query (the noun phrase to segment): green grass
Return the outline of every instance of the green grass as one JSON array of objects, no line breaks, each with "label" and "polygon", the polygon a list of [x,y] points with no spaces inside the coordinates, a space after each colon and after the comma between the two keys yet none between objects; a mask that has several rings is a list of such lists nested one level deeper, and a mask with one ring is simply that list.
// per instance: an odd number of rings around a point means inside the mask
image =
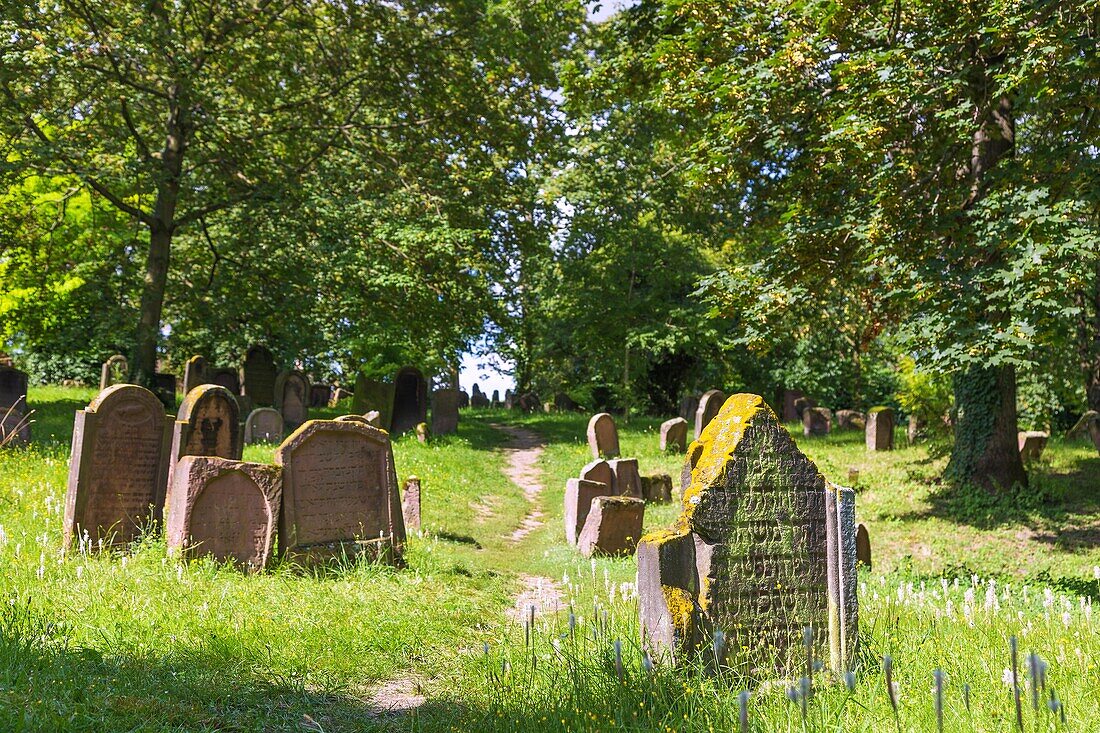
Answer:
[{"label": "green grass", "polygon": [[[861,665],[854,693],[819,676],[806,720],[785,695],[789,683],[728,674],[716,679],[689,669],[646,673],[639,653],[633,558],[584,560],[564,543],[561,506],[565,481],[589,460],[583,415],[521,415],[489,411],[464,414],[459,433],[424,446],[407,437],[394,442],[399,476],[419,475],[424,485],[424,533],[409,540],[409,569],[400,572],[363,562],[312,574],[286,564],[252,577],[206,561],[183,564],[168,558],[160,540],[148,539],[125,553],[62,558],[60,528],[73,411],[85,405],[94,390],[32,389],[35,445],[0,455],[0,730],[282,731],[459,730],[737,730],[736,692],[749,687],[752,730],[890,730],[896,727],[880,667],[882,654],[892,654],[901,691],[898,730],[935,731],[931,692],[933,668],[946,671],[945,728],[1009,731],[1015,727],[1011,690],[1002,683],[1011,635],[1050,662],[1049,681],[1065,704],[1069,730],[1095,730],[1100,724],[1100,638],[1083,598],[1099,592],[1092,568],[1100,564],[1100,507],[1093,495],[1100,479],[1100,459],[1088,443],[1067,445],[1055,438],[1033,472],[1032,489],[1001,500],[950,491],[935,480],[944,460],[926,445],[869,455],[858,432],[796,440],[830,478],[846,484],[849,468],[859,468],[858,514],[870,526],[876,568],[861,575]],[[507,540],[529,508],[518,490],[502,474],[501,436],[492,423],[523,424],[545,437],[543,510],[547,523],[516,545]],[[540,617],[529,647],[522,626],[507,615],[524,575],[558,580],[579,621],[571,636],[566,613]],[[682,458],[657,451],[657,419],[633,419],[619,428],[623,454],[638,457],[643,473],[666,472],[678,479]],[[370,695],[381,682],[406,677],[419,679],[429,700],[414,716],[378,715]],[[1045,706],[1036,714],[1025,699],[1026,730],[1055,729]],[[668,505],[647,507],[647,527],[671,524],[678,509]],[[270,462],[274,446],[249,446],[245,459]],[[623,649],[623,680],[615,672],[614,641]],[[999,609],[985,608],[990,578]],[[970,712],[962,703],[963,684],[970,685]],[[313,411],[315,416],[336,416],[338,410]]]}]

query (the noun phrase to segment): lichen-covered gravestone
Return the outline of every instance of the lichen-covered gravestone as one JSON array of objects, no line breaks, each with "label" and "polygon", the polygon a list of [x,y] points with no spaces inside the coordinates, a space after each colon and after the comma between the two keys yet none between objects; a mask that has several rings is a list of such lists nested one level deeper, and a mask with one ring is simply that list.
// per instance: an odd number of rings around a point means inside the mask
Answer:
[{"label": "lichen-covered gravestone", "polygon": [[704,393],[700,399],[698,407],[695,414],[694,425],[694,435],[696,440],[698,440],[702,432],[718,413],[726,399],[726,395],[721,390],[713,389]]},{"label": "lichen-covered gravestone", "polygon": [[235,397],[224,388],[213,384],[203,384],[189,392],[182,402],[173,426],[168,483],[169,495],[174,484],[173,477],[176,462],[184,456],[214,456],[238,462],[242,457],[243,445],[239,422],[238,406]]},{"label": "lichen-covered gravestone", "polygon": [[865,429],[865,443],[868,451],[881,451],[892,450],[894,446],[895,418],[893,410],[888,407],[875,407],[868,412]]},{"label": "lichen-covered gravestone", "polygon": [[166,541],[169,551],[188,557],[210,556],[219,561],[233,561],[238,567],[251,571],[261,570],[268,564],[272,556],[282,491],[282,472],[279,467],[265,464],[249,463],[208,456],[184,456],[173,471],[166,525]]},{"label": "lichen-covered gravestone", "polygon": [[432,392],[431,401],[431,433],[435,435],[451,434],[457,431],[459,420],[459,391],[452,389],[439,389]]},{"label": "lichen-covered gravestone", "polygon": [[587,439],[593,458],[613,458],[619,456],[620,450],[617,429],[612,416],[607,413],[598,413],[590,419],[587,429]]},{"label": "lichen-covered gravestone", "polygon": [[634,553],[641,535],[644,519],[645,502],[638,498],[621,496],[601,496],[594,498],[577,541],[577,547],[581,554],[588,558],[594,555],[628,555]]},{"label": "lichen-covered gravestone", "polygon": [[829,484],[811,461],[804,456],[768,406],[757,395],[739,394],[730,397],[698,441],[691,444],[682,479],[682,512],[674,528],[645,535],[638,549],[638,582],[644,646],[655,656],[681,662],[710,647],[716,630],[725,633],[726,663],[746,669],[763,666],[787,675],[805,667],[804,629],[811,628],[815,658],[829,660],[835,670],[845,669],[855,654],[856,600],[854,492]]},{"label": "lichen-covered gravestone", "polygon": [[171,423],[161,403],[151,391],[137,385],[115,385],[104,390],[83,410],[76,412],[64,516],[64,547],[68,549],[87,534],[92,549],[98,548],[101,540],[104,544],[124,544],[133,540],[162,511],[169,460]]},{"label": "lichen-covered gravestone", "polygon": [[310,390],[308,378],[301,372],[294,370],[285,370],[277,376],[274,387],[275,407],[282,415],[286,430],[294,430],[308,419]]},{"label": "lichen-covered gravestone", "polygon": [[659,443],[660,450],[673,452],[682,453],[686,450],[688,422],[684,418],[677,417],[666,421],[660,426]]},{"label": "lichen-covered gravestone", "polygon": [[28,374],[9,365],[0,365],[0,445],[27,444],[30,440],[30,421],[26,416],[28,412],[27,404]]},{"label": "lichen-covered gravestone", "polygon": [[831,430],[832,418],[831,411],[826,408],[814,407],[810,407],[802,410],[803,436],[820,436],[829,434]]},{"label": "lichen-covered gravestone", "polygon": [[271,406],[275,405],[276,396],[275,391],[277,372],[273,356],[267,348],[261,345],[254,345],[247,350],[241,372],[242,394],[250,398],[253,406]]},{"label": "lichen-covered gravestone", "polygon": [[244,440],[247,445],[261,442],[276,443],[282,440],[285,426],[281,413],[273,408],[257,408],[250,412],[245,422]]},{"label": "lichen-covered gravestone", "polygon": [[401,566],[405,532],[391,444],[386,432],[356,421],[310,420],[288,437],[275,453],[275,463],[283,467],[283,506],[279,531],[280,552],[300,562],[310,563],[363,554]]}]

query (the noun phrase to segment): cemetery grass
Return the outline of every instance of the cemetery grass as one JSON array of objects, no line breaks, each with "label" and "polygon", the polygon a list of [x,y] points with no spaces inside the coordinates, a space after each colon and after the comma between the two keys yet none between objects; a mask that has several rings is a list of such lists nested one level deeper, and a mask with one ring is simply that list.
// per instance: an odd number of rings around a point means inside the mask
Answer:
[{"label": "cemetery grass", "polygon": [[[4,730],[428,730],[738,730],[737,692],[752,689],[747,709],[753,730],[936,730],[931,671],[945,670],[945,729],[1015,730],[1013,691],[1004,683],[1009,636],[1019,636],[1021,655],[1035,650],[1051,665],[1036,709],[1026,688],[1021,709],[1027,730],[1055,729],[1064,710],[1067,730],[1095,730],[1100,716],[1100,646],[1090,611],[1100,550],[1089,538],[1100,529],[1100,511],[1091,495],[1100,476],[1100,461],[1087,443],[1066,445],[1055,437],[1033,475],[1033,490],[1003,500],[947,491],[934,480],[944,460],[926,446],[868,455],[859,433],[795,440],[830,478],[846,484],[849,467],[858,467],[858,518],[870,525],[876,568],[861,573],[861,653],[853,692],[818,672],[806,708],[787,699],[788,681],[768,682],[750,670],[726,670],[718,679],[691,669],[646,671],[639,648],[632,559],[583,560],[562,541],[561,508],[565,481],[589,460],[582,415],[521,416],[499,412],[464,413],[459,434],[424,446],[404,437],[394,443],[399,474],[423,478],[425,533],[409,539],[409,569],[400,572],[367,563],[349,563],[319,574],[284,565],[252,577],[203,561],[183,565],[167,558],[160,540],[144,540],[127,553],[60,558],[60,524],[73,410],[84,406],[94,391],[31,389],[36,446],[0,454],[0,727]],[[548,441],[541,462],[545,488],[538,499],[546,524],[515,545],[507,538],[530,507],[503,475],[502,436],[491,423],[525,424]],[[624,455],[639,457],[643,474],[663,470],[677,477],[682,458],[657,452],[657,420],[635,419],[619,427]],[[510,610],[526,577],[556,586],[569,612],[538,615],[531,634]],[[428,699],[410,714],[386,714],[372,697],[380,684],[394,680]],[[887,653],[894,658],[898,714],[888,698],[880,659]],[[678,511],[669,505],[647,507],[647,527],[668,526]],[[250,446],[245,459],[270,461],[272,446]],[[1051,689],[1065,707],[1050,711]]]}]

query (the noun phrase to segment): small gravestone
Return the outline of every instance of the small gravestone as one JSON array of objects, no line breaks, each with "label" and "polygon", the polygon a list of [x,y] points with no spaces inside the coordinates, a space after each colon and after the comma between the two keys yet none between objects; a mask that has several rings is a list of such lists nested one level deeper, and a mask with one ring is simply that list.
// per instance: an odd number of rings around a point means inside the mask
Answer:
[{"label": "small gravestone", "polygon": [[309,408],[315,408],[326,407],[331,399],[333,391],[332,385],[324,384],[312,384],[310,388],[310,395]]},{"label": "small gravestone", "polygon": [[240,379],[237,370],[229,368],[215,368],[210,370],[207,376],[209,383],[223,387],[233,394],[240,395],[241,391],[240,386]]},{"label": "small gravestone", "polygon": [[468,394],[462,390],[458,390],[458,405],[459,409],[465,409],[470,407],[470,398]]},{"label": "small gravestone", "polygon": [[401,566],[405,532],[390,440],[386,432],[358,422],[310,420],[290,435],[275,452],[275,463],[284,470],[283,506],[279,528],[280,553],[307,564],[363,554]]},{"label": "small gravestone", "polygon": [[124,356],[116,354],[112,356],[102,365],[101,372],[100,389],[101,391],[113,385],[126,383],[129,377],[129,371],[128,360]]},{"label": "small gravestone", "polygon": [[415,476],[411,476],[405,481],[402,499],[402,514],[406,531],[417,532],[421,530],[421,480]]},{"label": "small gravestone", "polygon": [[219,457],[234,461],[241,461],[243,448],[239,423],[239,408],[234,396],[225,389],[216,385],[204,384],[191,391],[183,400],[173,426],[168,481],[169,492],[174,484],[173,477],[176,462],[185,455]]},{"label": "small gravestone", "polygon": [[783,390],[782,401],[782,418],[783,422],[793,422],[801,420],[801,411],[798,406],[800,400],[806,397],[801,391],[787,389]]},{"label": "small gravestone", "polygon": [[592,504],[592,500],[597,497],[612,495],[612,489],[608,483],[580,478],[578,479],[569,479],[566,486],[564,504],[564,517],[566,537],[568,542],[572,545],[576,545],[579,536],[583,528]]},{"label": "small gravestone", "polygon": [[168,550],[186,557],[212,557],[216,560],[233,562],[237,567],[250,571],[262,570],[271,561],[282,495],[282,472],[279,467],[265,464],[248,463],[207,456],[186,456],[175,467],[169,492],[170,502],[167,508],[166,539]]},{"label": "small gravestone", "polygon": [[610,492],[614,480],[613,473],[608,461],[601,459],[596,459],[583,467],[579,477],[584,480],[594,481],[606,484]]},{"label": "small gravestone", "polygon": [[583,556],[590,557],[594,555],[632,555],[635,551],[642,533],[645,506],[645,502],[640,499],[622,496],[601,496],[593,499],[585,521],[577,542],[578,549]]},{"label": "small gravestone", "polygon": [[872,554],[868,531],[865,525],[860,523],[857,528],[855,544],[857,562],[868,568],[872,568]]},{"label": "small gravestone", "polygon": [[153,377],[154,392],[165,406],[168,410],[173,410],[175,405],[177,381],[175,375],[166,373],[155,373]]},{"label": "small gravestone", "polygon": [[282,415],[286,429],[292,431],[305,422],[308,418],[310,391],[308,379],[302,372],[295,370],[285,370],[277,376],[274,385],[275,407]]},{"label": "small gravestone", "polygon": [[272,408],[257,408],[250,412],[245,422],[244,439],[245,444],[266,443],[277,443],[282,441],[284,432],[284,421],[280,412]]},{"label": "small gravestone", "polygon": [[356,379],[353,405],[355,413],[364,414],[371,410],[379,412],[381,423],[380,427],[388,431],[391,427],[395,395],[394,390],[394,385],[380,380],[369,378],[360,373]]},{"label": "small gravestone", "polygon": [[415,426],[415,431],[418,442],[422,444],[428,444],[430,437],[430,430],[428,424],[423,421]]},{"label": "small gravestone", "polygon": [[806,410],[811,409],[817,406],[815,401],[810,398],[802,396],[794,400],[794,409],[798,417],[795,419],[802,420]]},{"label": "small gravestone", "polygon": [[609,457],[615,457],[619,455],[620,450],[617,430],[612,416],[607,413],[598,413],[590,419],[587,429],[587,440],[591,451],[594,458]]},{"label": "small gravestone", "polygon": [[129,543],[162,511],[169,460],[171,423],[161,403],[151,391],[137,385],[115,385],[104,390],[83,410],[77,411],[75,419],[64,518],[64,547],[68,549],[87,534],[92,546]]},{"label": "small gravestone", "polygon": [[189,393],[195,388],[202,384],[208,383],[207,374],[207,364],[205,358],[200,355],[193,355],[186,363],[184,367],[183,380],[183,391],[185,395]]},{"label": "small gravestone", "polygon": [[276,402],[276,384],[277,372],[273,356],[267,348],[261,345],[253,345],[246,353],[241,372],[242,394],[250,398],[254,406],[274,406]]},{"label": "small gravestone", "polygon": [[700,399],[694,420],[694,435],[697,440],[704,429],[718,413],[727,398],[725,394],[718,389],[706,391]]},{"label": "small gravestone", "polygon": [[864,416],[861,412],[853,410],[838,410],[834,413],[834,417],[837,430],[864,430],[866,426],[866,420]]},{"label": "small gravestone", "polygon": [[666,421],[660,426],[659,445],[661,451],[682,453],[686,450],[688,423],[685,419],[678,417]]},{"label": "small gravestone", "polygon": [[638,460],[630,458],[609,459],[608,464],[612,473],[612,494],[620,496],[628,496],[638,498],[642,497],[641,482]]},{"label": "small gravestone", "polygon": [[699,404],[699,397],[695,395],[687,395],[680,400],[678,416],[690,424],[694,421]]},{"label": "small gravestone", "polygon": [[1038,431],[1022,431],[1018,433],[1018,446],[1022,462],[1030,462],[1039,459],[1047,443],[1049,437],[1049,433]]},{"label": "small gravestone", "polygon": [[431,432],[435,435],[451,434],[457,431],[459,420],[459,404],[458,391],[451,389],[441,389],[433,391],[431,401]]},{"label": "small gravestone", "polygon": [[832,416],[830,411],[825,408],[814,407],[812,408],[807,408],[802,412],[803,432],[803,436],[820,436],[829,434],[831,429]]},{"label": "small gravestone", "polygon": [[542,403],[536,392],[526,392],[515,399],[515,404],[516,408],[525,413],[533,413],[538,411],[542,408]]},{"label": "small gravestone", "polygon": [[658,503],[664,503],[672,500],[672,477],[667,474],[655,474],[651,475],[644,475],[640,477],[642,498],[647,502]]},{"label": "small gravestone", "polygon": [[854,491],[829,484],[813,463],[802,454],[770,408],[757,395],[739,394],[730,398],[690,451],[684,467],[681,491],[682,514],[672,528],[644,536],[638,549],[638,593],[643,645],[655,657],[679,662],[698,657],[713,660],[712,641],[717,630],[725,633],[725,649],[737,652],[737,664],[769,667],[782,674],[800,674],[807,664],[803,631],[809,626],[815,659],[827,659],[837,673],[847,669],[857,650]]},{"label": "small gravestone", "polygon": [[471,407],[478,409],[486,408],[490,406],[490,402],[488,398],[481,390],[479,384],[473,383],[472,392],[470,400]]},{"label": "small gravestone", "polygon": [[893,410],[888,407],[875,407],[868,412],[865,431],[865,437],[866,449],[870,451],[881,451],[892,450],[894,445],[894,431],[895,423]]},{"label": "small gravestone", "polygon": [[28,374],[9,365],[0,365],[0,445],[24,445],[30,442],[30,420],[27,404]]}]

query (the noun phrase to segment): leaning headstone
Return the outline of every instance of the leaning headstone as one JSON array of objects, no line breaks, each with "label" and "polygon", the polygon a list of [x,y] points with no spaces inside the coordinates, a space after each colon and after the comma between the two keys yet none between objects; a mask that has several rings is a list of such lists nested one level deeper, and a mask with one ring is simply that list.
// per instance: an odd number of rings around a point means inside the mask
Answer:
[{"label": "leaning headstone", "polygon": [[233,394],[238,395],[241,393],[240,384],[240,379],[237,370],[229,368],[215,368],[210,370],[207,376],[208,382],[225,388]]},{"label": "leaning headstone", "polygon": [[697,440],[704,429],[718,413],[726,399],[726,395],[719,390],[714,389],[704,393],[699,402],[694,419],[694,435]]},{"label": "leaning headstone", "polygon": [[310,420],[290,435],[275,452],[275,463],[284,469],[283,507],[279,527],[279,551],[301,562],[310,563],[363,554],[401,566],[405,534],[391,444],[386,432],[357,422]]},{"label": "leaning headstone", "polygon": [[186,456],[179,461],[173,473],[165,532],[168,551],[188,557],[212,556],[216,561],[230,561],[243,570],[258,571],[268,565],[272,556],[282,494],[282,472],[279,467],[265,464],[249,463],[208,456]]},{"label": "leaning headstone", "polygon": [[151,391],[137,385],[115,385],[104,390],[83,410],[78,411],[75,417],[64,519],[64,547],[69,549],[75,541],[82,541],[86,532],[93,550],[103,544],[125,544],[136,538],[143,527],[148,526],[153,518],[161,516],[169,460],[171,423],[161,403]]},{"label": "leaning headstone", "polygon": [[628,496],[638,498],[642,496],[641,483],[638,460],[631,458],[618,458],[607,461],[612,473],[612,494],[619,496]]},{"label": "leaning headstone", "polygon": [[421,480],[415,476],[411,476],[405,481],[402,499],[402,509],[403,519],[406,531],[420,531],[421,527]]},{"label": "leaning headstone", "polygon": [[895,422],[893,409],[887,407],[875,407],[868,412],[865,431],[865,437],[866,449],[870,451],[881,451],[892,450],[894,445],[894,432]]},{"label": "leaning headstone", "polygon": [[310,388],[310,393],[309,408],[315,408],[324,407],[328,405],[332,395],[333,389],[332,385],[324,384],[312,384]]},{"label": "leaning headstone", "polygon": [[274,386],[275,408],[279,410],[282,415],[286,429],[292,431],[305,422],[308,418],[310,391],[308,379],[302,372],[295,370],[284,370],[276,378]]},{"label": "leaning headstone", "polygon": [[690,424],[694,421],[699,404],[699,397],[695,395],[687,395],[681,399],[679,406],[679,416]]},{"label": "leaning headstone", "polygon": [[274,406],[276,401],[276,384],[277,372],[273,356],[267,348],[261,345],[253,345],[246,353],[241,372],[242,394],[250,398],[254,406]]},{"label": "leaning headstone", "polygon": [[380,380],[368,378],[361,372],[356,379],[353,405],[355,412],[363,414],[373,410],[379,412],[381,423],[380,427],[388,431],[391,429],[395,394],[394,385]]},{"label": "leaning headstone", "polygon": [[576,545],[578,539],[583,528],[592,504],[592,500],[598,497],[612,495],[612,490],[609,484],[580,478],[581,479],[569,479],[566,486],[564,502],[564,516],[566,539],[572,545]]},{"label": "leaning headstone", "polygon": [[104,390],[109,387],[116,384],[125,384],[129,376],[129,370],[128,361],[125,356],[116,354],[110,357],[102,366],[101,370],[100,391]]},{"label": "leaning headstone", "polygon": [[208,383],[207,374],[207,364],[205,358],[200,355],[194,355],[185,363],[183,378],[183,391],[185,395],[201,384]]},{"label": "leaning headstone", "polygon": [[257,408],[250,412],[245,422],[244,439],[245,444],[253,444],[262,442],[271,443],[277,443],[282,441],[285,428],[283,418],[280,412],[272,408]]},{"label": "leaning headstone", "polygon": [[1021,458],[1024,463],[1039,459],[1047,443],[1049,437],[1048,433],[1040,431],[1022,431],[1018,433],[1018,446]]},{"label": "leaning headstone", "polygon": [[238,405],[233,395],[223,388],[213,384],[203,384],[191,391],[183,400],[173,426],[168,481],[169,492],[174,484],[173,476],[176,462],[184,456],[206,456],[223,458],[234,461],[241,461],[243,448],[239,420]]},{"label": "leaning headstone", "polygon": [[597,555],[633,555],[636,549],[642,532],[644,518],[645,502],[640,499],[622,496],[603,496],[594,498],[577,542],[578,550],[586,557]]},{"label": "leaning headstone", "polygon": [[421,423],[425,423],[427,419],[428,404],[427,383],[420,370],[414,367],[404,367],[397,372],[394,382],[393,412],[391,422],[391,433],[398,435],[416,428]]},{"label": "leaning headstone", "polygon": [[665,421],[660,427],[659,446],[661,451],[669,451],[679,453],[683,453],[686,449],[688,423],[685,419],[678,417]]},{"label": "leaning headstone", "polygon": [[872,554],[868,531],[865,525],[860,523],[857,528],[856,538],[855,542],[857,562],[869,569],[872,568]]},{"label": "leaning headstone", "polygon": [[834,417],[837,430],[864,430],[866,426],[866,420],[864,416],[861,412],[854,410],[838,410],[834,413]]},{"label": "leaning headstone", "polygon": [[802,410],[803,436],[820,436],[829,434],[831,429],[832,416],[830,411],[825,408],[813,407]]},{"label": "leaning headstone", "polygon": [[857,634],[856,599],[854,491],[829,484],[813,463],[802,454],[770,408],[755,394],[732,395],[698,441],[690,445],[681,488],[682,513],[672,528],[644,536],[638,549],[638,587],[643,644],[655,659],[668,658],[675,662],[713,653],[712,642],[716,631],[725,632],[725,649],[737,651],[739,664],[769,666],[784,674],[800,674],[807,662],[803,645],[804,629],[810,627],[815,659],[829,659],[834,670],[843,672],[854,657]]},{"label": "leaning headstone", "polygon": [[648,503],[664,503],[672,500],[672,477],[668,474],[654,474],[640,476],[642,498]]},{"label": "leaning headstone", "polygon": [[611,415],[607,413],[598,413],[590,419],[587,429],[587,440],[591,451],[594,458],[609,457],[615,457],[619,455],[620,449],[616,426]]},{"label": "leaning headstone", "polygon": [[433,391],[431,399],[431,432],[435,435],[451,434],[457,431],[459,420],[459,403],[458,392],[453,389],[441,389]]},{"label": "leaning headstone", "polygon": [[29,411],[27,406],[28,374],[8,365],[0,365],[0,445],[24,445],[30,442],[30,420],[28,416]]}]

